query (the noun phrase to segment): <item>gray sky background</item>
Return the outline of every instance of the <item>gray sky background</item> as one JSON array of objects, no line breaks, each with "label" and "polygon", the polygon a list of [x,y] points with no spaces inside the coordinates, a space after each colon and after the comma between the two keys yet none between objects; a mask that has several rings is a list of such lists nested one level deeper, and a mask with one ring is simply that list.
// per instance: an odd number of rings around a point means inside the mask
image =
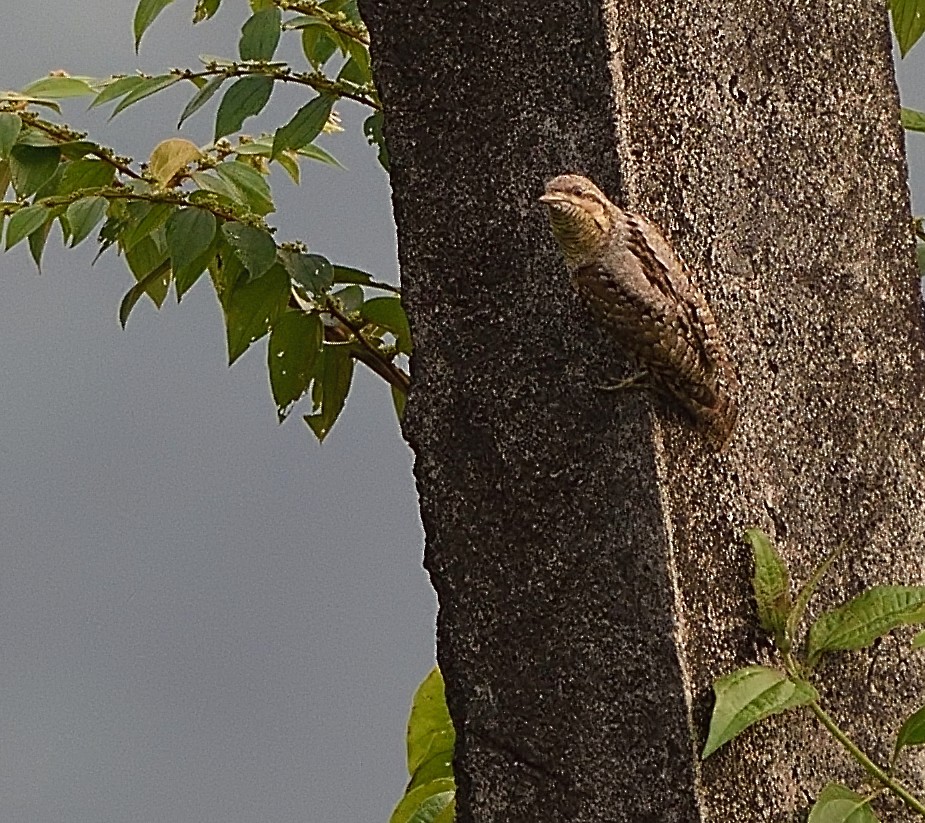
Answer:
[{"label": "gray sky background", "polygon": [[[386,821],[404,783],[404,728],[412,690],[433,664],[435,598],[421,565],[422,539],[408,449],[400,437],[386,385],[360,368],[345,413],[322,447],[297,415],[280,428],[267,384],[264,345],[227,370],[222,318],[209,285],[201,281],[179,307],[140,304],[123,333],[117,322],[118,303],[132,281],[122,261],[110,253],[92,268],[93,242],[67,252],[53,235],[39,276],[23,247],[0,257],[0,648],[0,815],[5,823],[260,823]],[[136,59],[130,25],[135,2],[6,0],[0,30],[0,88],[17,88],[55,68],[88,75],[196,64],[198,53],[234,56],[246,0],[227,0],[215,21],[191,28],[192,0],[171,5],[148,33]],[[276,222],[283,238],[305,238],[317,252],[397,281],[397,262],[388,181],[358,128],[360,110],[342,107],[346,131],[325,141],[350,171],[305,164],[299,190],[279,179]],[[65,102],[66,118],[90,127],[94,137],[141,158],[171,133],[192,86],[108,120],[108,109],[85,115],[86,101]],[[277,91],[262,123],[268,128],[286,121],[303,99],[296,90]],[[204,144],[212,136],[214,104],[187,123],[182,134]],[[288,53],[298,60],[297,34]]]},{"label": "gray sky background", "polygon": [[[345,413],[323,447],[318,445],[298,417],[278,428],[267,384],[262,345],[228,371],[221,316],[207,283],[198,284],[180,307],[139,305],[124,333],[115,318],[119,301],[133,280],[111,252],[91,269],[93,243],[65,252],[53,236],[39,277],[22,247],[0,258],[0,648],[0,819],[8,823],[260,823],[385,821],[404,784],[404,726],[412,690],[433,663],[435,599],[421,566],[422,541],[408,449],[401,440],[384,384],[360,369]],[[135,2],[6,0],[0,32],[0,87],[17,88],[54,68],[87,75],[194,64],[200,52],[233,56],[245,0],[229,0],[214,22],[190,28],[191,0],[170,6],[146,36],[139,58],[131,50],[131,19]],[[395,281],[397,265],[388,183],[358,130],[358,110],[342,107],[346,132],[325,142],[351,171],[304,165],[303,187],[276,186],[282,238],[305,238],[320,253]],[[106,112],[85,116],[80,101],[65,107],[68,121],[90,125],[94,137],[142,158],[171,131],[190,92],[174,89],[106,123]],[[900,69],[906,104],[925,109],[921,45]],[[262,124],[282,123],[302,98],[288,89],[276,93]],[[211,134],[213,105],[185,126],[183,134],[204,144]],[[925,139],[910,138],[913,186],[925,179]]]}]

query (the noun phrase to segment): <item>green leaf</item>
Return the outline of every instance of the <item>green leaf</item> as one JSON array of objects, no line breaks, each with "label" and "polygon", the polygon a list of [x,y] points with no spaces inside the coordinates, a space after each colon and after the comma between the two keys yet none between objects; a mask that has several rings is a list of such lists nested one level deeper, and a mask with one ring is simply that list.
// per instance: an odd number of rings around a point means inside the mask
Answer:
[{"label": "green leaf", "polygon": [[911,648],[916,650],[925,647],[925,631],[921,631],[915,635],[912,641]]},{"label": "green leaf", "polygon": [[81,78],[62,76],[47,76],[31,83],[21,92],[25,95],[53,99],[63,99],[90,95],[95,94],[94,90],[87,81]]},{"label": "green leaf", "polygon": [[82,158],[64,164],[61,181],[58,190],[58,195],[66,195],[81,190],[93,190],[103,188],[112,184],[115,173],[115,168],[109,164],[97,159]]},{"label": "green leaf", "polygon": [[272,7],[255,13],[244,23],[239,44],[239,53],[242,60],[268,61],[272,59],[280,40],[282,19],[280,8]]},{"label": "green leaf", "polygon": [[339,265],[333,266],[333,273],[332,282],[339,284],[349,284],[367,285],[372,282],[372,275],[366,272],[350,267]]},{"label": "green leaf", "polygon": [[433,823],[444,810],[453,803],[455,796],[455,784],[453,780],[445,778],[427,783],[412,790],[405,795],[396,807],[391,816],[389,823]]},{"label": "green leaf", "polygon": [[18,115],[7,112],[0,112],[0,160],[7,160],[10,156],[10,152],[16,142],[22,128],[22,120]]},{"label": "green leaf", "polygon": [[820,794],[810,812],[807,823],[877,823],[877,819],[870,807],[870,800],[859,795],[838,783],[828,783]]},{"label": "green leaf", "polygon": [[42,227],[48,218],[51,210],[38,204],[21,208],[12,215],[8,221],[6,235],[6,249],[9,250],[35,231]]},{"label": "green leaf", "polygon": [[193,172],[190,176],[200,189],[217,195],[239,205],[248,206],[247,201],[240,190],[225,180],[212,172]]},{"label": "green leaf", "polygon": [[277,406],[280,423],[287,417],[293,404],[305,394],[313,377],[322,350],[323,328],[319,315],[298,311],[285,311],[274,324],[270,335],[268,351],[268,366],[272,393]]},{"label": "green leaf", "polygon": [[211,18],[217,11],[220,5],[221,0],[197,0],[193,22],[198,23]]},{"label": "green leaf", "polygon": [[144,79],[141,83],[137,84],[115,107],[112,113],[111,118],[123,111],[133,104],[175,84],[181,79],[179,76],[167,74]]},{"label": "green leaf", "polygon": [[28,244],[31,255],[37,267],[41,271],[41,260],[44,249],[53,224],[53,220],[50,216],[41,227],[31,233],[28,237]]},{"label": "green leaf", "polygon": [[387,173],[389,170],[389,156],[383,132],[384,115],[382,111],[377,111],[366,119],[363,126],[364,133],[367,137],[369,144],[378,146],[378,160]]},{"label": "green leaf", "polygon": [[136,9],[133,25],[136,52],[138,50],[141,38],[146,31],[165,7],[174,1],[172,0],[140,0]]},{"label": "green leaf", "polygon": [[841,553],[846,545],[844,540],[836,548],[832,550],[814,570],[810,577],[800,590],[788,617],[786,630],[787,636],[791,638],[795,636],[797,628],[802,620],[809,602],[823,576]]},{"label": "green leaf", "polygon": [[226,92],[219,106],[216,118],[215,140],[240,130],[246,119],[259,113],[269,101],[273,88],[273,78],[262,75],[253,75],[239,78]]},{"label": "green leaf", "polygon": [[[162,283],[165,296],[169,281],[169,263],[165,260],[160,266],[152,270],[127,292],[120,304],[119,315],[120,323],[124,329],[128,319],[134,307],[142,296],[146,293],[150,295],[152,290]],[[163,301],[163,296],[160,301],[154,300],[159,308]]]},{"label": "green leaf", "polygon": [[351,58],[345,63],[338,75],[337,80],[349,82],[362,87],[372,84],[372,77],[369,52],[366,46],[350,38],[344,38]]},{"label": "green leaf", "polygon": [[146,78],[138,75],[129,75],[131,76],[118,77],[114,78],[106,84],[89,106],[90,109],[94,108],[109,102],[125,95],[132,91],[140,85],[145,82]]},{"label": "green leaf", "polygon": [[71,236],[70,247],[74,247],[84,240],[104,218],[108,205],[106,198],[99,196],[91,196],[76,201],[70,204],[65,213],[68,226]]},{"label": "green leaf", "polygon": [[925,132],[925,112],[915,110],[903,107],[901,110],[901,123],[905,130],[920,132]]},{"label": "green leaf", "polygon": [[818,699],[817,691],[807,682],[790,680],[785,673],[765,666],[755,665],[740,669],[716,680],[714,684],[715,701],[707,742],[702,756],[704,760],[720,747],[733,739],[746,729],[763,719],[791,708],[807,704]]},{"label": "green leaf", "polygon": [[212,98],[228,77],[225,75],[218,75],[211,78],[206,84],[202,86],[190,100],[184,109],[177,124],[177,129],[181,128],[184,122],[204,105],[208,100]]},{"label": "green leaf", "polygon": [[893,758],[894,763],[902,748],[910,746],[919,746],[925,744],[925,705],[909,717],[903,724],[897,736]]},{"label": "green leaf", "polygon": [[168,217],[178,208],[170,204],[162,203],[151,204],[141,202],[128,204],[128,212],[132,219],[129,225],[119,238],[121,247],[126,252],[130,251],[134,246],[151,234],[166,222]]},{"label": "green leaf", "polygon": [[361,316],[367,321],[390,331],[396,337],[396,346],[399,352],[406,354],[410,354],[412,350],[411,331],[400,298],[396,297],[378,297],[365,301],[361,308]]},{"label": "green leaf", "polygon": [[316,409],[320,407],[320,411],[303,418],[320,442],[324,440],[336,421],[344,406],[353,375],[354,363],[350,353],[350,347],[343,345],[328,345],[323,348],[320,369],[315,381],[315,388],[320,394],[320,403],[315,403]]},{"label": "green leaf", "polygon": [[266,274],[233,289],[227,301],[226,320],[229,361],[232,365],[255,341],[265,335],[278,317],[287,308],[290,292],[289,279],[284,268],[276,264]]},{"label": "green leaf", "polygon": [[891,0],[891,13],[895,35],[900,48],[901,56],[905,57],[925,31],[925,0]]},{"label": "green leaf", "polygon": [[406,392],[401,390],[393,385],[391,388],[391,395],[396,415],[399,421],[403,420],[404,413],[407,401],[407,396]]},{"label": "green leaf", "polygon": [[425,765],[438,761],[449,771],[445,776],[452,777],[452,761],[455,744],[455,733],[446,703],[444,682],[439,667],[434,667],[415,692],[407,728],[407,767],[413,783]]},{"label": "green leaf", "polygon": [[431,823],[454,823],[456,819],[456,813],[455,792],[454,797],[447,806],[432,819]]},{"label": "green leaf", "polygon": [[327,24],[319,21],[317,25],[313,25],[303,28],[301,37],[303,52],[310,65],[316,70],[320,70],[334,54],[337,48],[334,38],[334,32]]},{"label": "green leaf", "polygon": [[814,623],[810,630],[807,648],[809,665],[813,665],[824,652],[859,649],[868,646],[876,639],[903,625],[925,622],[925,586],[879,586],[870,589],[842,606],[824,614]]},{"label": "green leaf", "polygon": [[330,262],[322,256],[282,250],[281,258],[286,269],[293,281],[304,288],[308,294],[317,296],[325,292],[333,283],[333,271]]},{"label": "green leaf", "polygon": [[222,225],[222,232],[241,262],[248,270],[252,279],[262,276],[276,261],[277,248],[272,236],[267,232],[244,224],[229,222]]},{"label": "green leaf", "polygon": [[58,167],[61,155],[60,150],[55,147],[35,147],[23,145],[16,145],[10,151],[10,168],[12,183],[18,197],[23,198],[35,193],[39,188],[53,176]]},{"label": "green leaf", "polygon": [[219,163],[214,170],[216,174],[236,189],[252,211],[262,217],[276,209],[273,202],[270,187],[263,175],[245,162],[237,161]]},{"label": "green leaf", "polygon": [[748,529],[745,533],[745,538],[751,547],[755,565],[753,581],[753,592],[757,603],[760,625],[774,637],[779,648],[785,653],[789,652],[790,640],[786,630],[787,620],[791,608],[790,583],[788,570],[784,561],[765,533],[758,529]]},{"label": "green leaf", "polygon": [[214,215],[206,210],[192,207],[176,210],[168,219],[166,225],[166,242],[171,261],[173,276],[179,299],[189,289],[206,268],[211,257],[210,252],[217,229],[217,221]]},{"label": "green leaf", "polygon": [[329,118],[335,101],[334,97],[327,95],[319,95],[300,109],[290,121],[276,131],[273,143],[271,158],[276,159],[285,149],[299,149],[313,141],[321,132]]},{"label": "green leaf", "polygon": [[344,167],[340,162],[329,153],[317,145],[310,144],[298,149],[298,154],[317,161],[343,169]]}]

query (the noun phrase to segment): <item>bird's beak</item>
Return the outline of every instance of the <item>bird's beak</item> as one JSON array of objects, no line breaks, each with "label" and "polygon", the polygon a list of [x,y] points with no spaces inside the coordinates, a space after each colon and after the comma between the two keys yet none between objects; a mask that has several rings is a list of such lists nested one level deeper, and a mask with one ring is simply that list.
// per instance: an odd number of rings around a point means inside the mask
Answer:
[{"label": "bird's beak", "polygon": [[565,202],[565,198],[561,195],[556,193],[549,193],[545,193],[539,198],[539,202],[550,205],[558,203]]}]

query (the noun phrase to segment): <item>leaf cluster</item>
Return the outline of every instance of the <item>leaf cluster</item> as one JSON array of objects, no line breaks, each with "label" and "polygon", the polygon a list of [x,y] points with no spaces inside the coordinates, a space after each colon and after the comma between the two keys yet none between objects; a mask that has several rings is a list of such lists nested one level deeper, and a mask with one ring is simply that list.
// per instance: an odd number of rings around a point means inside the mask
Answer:
[{"label": "leaf cluster", "polygon": [[[266,219],[276,210],[268,177],[271,163],[278,163],[298,184],[301,158],[339,167],[338,161],[315,141],[323,134],[341,130],[334,106],[346,98],[373,109],[365,127],[383,159],[381,112],[370,72],[367,35],[352,1],[294,2],[251,0],[251,14],[243,24],[236,58],[203,57],[201,71],[175,69],[156,76],[137,74],[101,79],[56,72],[18,91],[0,94],[0,226],[6,251],[25,241],[38,267],[53,227],[57,225],[66,244],[75,247],[96,232],[100,255],[111,248],[123,257],[135,281],[123,298],[118,315],[123,325],[143,297],[160,308],[172,288],[178,301],[205,276],[214,289],[225,320],[229,364],[233,363],[257,341],[268,336],[268,371],[271,390],[281,422],[301,398],[309,397],[312,411],[303,418],[320,441],[325,438],[345,405],[356,361],[363,362],[390,384],[397,413],[402,411],[409,380],[399,363],[411,353],[410,333],[397,289],[351,267],[337,265],[299,243],[279,243]],[[225,87],[216,111],[213,142],[203,147],[176,136],[160,141],[146,162],[138,165],[48,117],[61,113],[61,100],[89,96],[91,109],[113,103],[113,116],[159,92],[185,83],[193,84],[194,92],[179,118],[179,127]],[[227,139],[263,110],[278,82],[299,83],[311,96],[289,121],[269,133]],[[299,33],[309,70],[300,72],[273,59],[283,33]],[[173,0],[140,0],[133,20],[136,46],[152,23]],[[195,21],[210,19],[218,10],[222,0],[200,0],[195,7]],[[335,76],[324,72],[338,54],[341,66]]]},{"label": "leaf cluster", "polygon": [[[853,744],[821,707],[819,693],[809,680],[823,658],[831,653],[865,648],[898,627],[925,623],[925,586],[874,586],[840,606],[822,614],[809,625],[803,646],[797,654],[797,635],[808,604],[823,576],[840,552],[840,546],[821,563],[794,598],[791,593],[789,572],[785,562],[766,534],[752,528],[744,535],[752,550],[755,567],[753,588],[760,624],[771,634],[782,658],[782,668],[759,665],[744,667],[714,681],[715,703],[703,757],[708,757],[762,719],[801,707],[808,707],[832,734],[884,788],[901,798],[910,808],[925,816],[925,806],[891,775],[903,749],[925,744],[925,705],[908,718],[897,733],[889,767],[880,767]],[[871,805],[876,794],[865,797],[837,783],[830,783],[816,800],[809,818],[810,823],[845,821],[868,823],[877,820]],[[916,647],[925,645],[925,632],[913,641]]]}]

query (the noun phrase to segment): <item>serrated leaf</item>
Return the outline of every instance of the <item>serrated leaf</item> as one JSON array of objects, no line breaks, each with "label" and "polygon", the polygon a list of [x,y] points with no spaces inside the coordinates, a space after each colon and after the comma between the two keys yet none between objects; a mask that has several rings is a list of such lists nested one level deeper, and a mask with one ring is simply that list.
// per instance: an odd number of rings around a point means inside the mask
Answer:
[{"label": "serrated leaf", "polygon": [[231,161],[218,164],[214,170],[217,175],[237,189],[243,199],[254,213],[263,216],[275,210],[270,187],[265,177],[245,162]]},{"label": "serrated leaf", "polygon": [[22,129],[22,120],[18,115],[7,112],[0,112],[0,160],[7,160],[14,145]]},{"label": "serrated leaf", "polygon": [[167,74],[146,78],[134,87],[115,107],[110,118],[113,118],[133,104],[175,84],[181,79],[179,76]]},{"label": "serrated leaf", "polygon": [[48,76],[35,81],[22,90],[23,95],[53,99],[64,99],[95,94],[94,90],[86,80],[80,78],[63,76]]},{"label": "serrated leaf", "polygon": [[399,297],[377,297],[363,302],[361,309],[361,315],[366,321],[387,329],[395,336],[398,351],[405,354],[410,354],[412,350],[411,332],[404,309]]},{"label": "serrated leaf", "polygon": [[844,549],[845,541],[842,541],[836,548],[832,550],[814,570],[809,578],[799,591],[788,616],[786,629],[787,635],[792,638],[796,634],[797,628],[802,620],[809,602],[822,578]]},{"label": "serrated leaf", "polygon": [[12,182],[15,191],[20,198],[28,197],[34,193],[53,176],[59,165],[61,154],[59,149],[55,147],[35,147],[23,145],[16,145],[11,149],[9,162]]},{"label": "serrated leaf", "polygon": [[238,79],[226,92],[219,106],[216,117],[215,140],[240,130],[246,119],[259,113],[266,105],[270,98],[273,88],[273,78],[262,75],[252,75]]},{"label": "serrated leaf", "polygon": [[925,0],[891,0],[890,7],[895,35],[900,48],[901,56],[905,57],[925,31]]},{"label": "serrated leaf", "polygon": [[50,214],[50,208],[38,205],[22,207],[12,215],[7,224],[5,249],[9,250],[31,234],[43,226]]},{"label": "serrated leaf", "polygon": [[293,281],[304,288],[310,295],[320,295],[333,284],[333,270],[329,261],[321,255],[314,255],[286,250],[281,250],[280,255],[287,272]]},{"label": "serrated leaf", "polygon": [[67,222],[71,237],[70,247],[74,247],[84,240],[104,218],[109,202],[102,196],[91,196],[75,201],[68,206],[65,213]]},{"label": "serrated leaf", "polygon": [[321,354],[323,338],[323,326],[317,314],[308,314],[301,311],[286,311],[274,323],[270,336],[268,350],[268,368],[272,392],[275,402],[280,423],[287,417],[293,404],[305,394],[312,379]]},{"label": "serrated leaf", "polygon": [[753,592],[757,603],[760,625],[774,637],[779,648],[786,654],[789,650],[790,641],[786,631],[787,621],[791,607],[790,582],[788,570],[784,561],[766,534],[759,529],[748,529],[745,533],[745,538],[751,547],[755,565],[753,580]]},{"label": "serrated leaf", "polygon": [[176,210],[168,219],[165,227],[167,248],[171,261],[171,265],[178,298],[182,297],[205,270],[211,257],[209,253],[216,235],[217,221],[213,214],[203,209],[192,207]]},{"label": "serrated leaf", "polygon": [[211,78],[206,84],[202,86],[190,100],[182,112],[177,125],[178,129],[182,127],[183,123],[203,106],[207,102],[211,99],[220,88],[224,82],[228,79],[226,75],[218,75]]},{"label": "serrated leaf", "polygon": [[274,137],[271,158],[275,159],[284,151],[288,149],[299,149],[310,143],[320,134],[330,115],[335,101],[334,97],[327,95],[319,95],[300,109],[288,123],[277,130]]},{"label": "serrated leaf", "polygon": [[807,649],[809,665],[813,665],[824,652],[859,649],[870,645],[876,639],[901,626],[925,622],[925,586],[879,586],[870,589],[842,606],[824,614],[810,628]]},{"label": "serrated leaf", "polygon": [[233,364],[254,342],[264,336],[278,317],[285,309],[288,303],[290,293],[289,278],[282,266],[276,264],[266,274],[233,289],[227,300],[226,322],[229,360],[229,364]]},{"label": "serrated leaf", "polygon": [[112,184],[115,173],[115,168],[109,164],[99,160],[88,158],[83,158],[65,163],[58,191],[58,195],[66,195],[81,190],[92,190],[106,187]]},{"label": "serrated leaf", "polygon": [[268,61],[272,59],[280,40],[282,19],[280,8],[272,7],[255,13],[244,23],[239,44],[239,53],[242,60],[256,60]]},{"label": "serrated leaf", "polygon": [[323,348],[319,372],[316,377],[313,395],[320,394],[320,403],[314,402],[317,409],[320,405],[320,411],[303,418],[315,435],[319,442],[323,442],[336,421],[344,406],[353,375],[354,361],[350,354],[350,347],[341,345],[328,345]]},{"label": "serrated leaf", "polygon": [[91,103],[89,107],[91,109],[112,101],[127,94],[132,91],[145,81],[146,78],[138,75],[127,76],[114,78],[106,84],[104,88],[100,91]]},{"label": "serrated leaf", "polygon": [[413,781],[424,765],[436,758],[450,768],[450,777],[452,760],[455,744],[455,732],[446,703],[444,682],[439,667],[434,667],[417,689],[413,699],[407,727],[407,765],[409,774]]},{"label": "serrated leaf", "polygon": [[142,36],[158,16],[173,0],[140,0],[136,9],[133,26],[136,53],[139,47]]},{"label": "serrated leaf", "polygon": [[178,208],[170,204],[160,203],[151,204],[140,202],[129,204],[128,208],[132,221],[119,238],[120,245],[125,252],[129,251],[139,242],[150,235],[166,222],[168,217]]},{"label": "serrated leaf", "polygon": [[[130,289],[123,298],[120,305],[119,314],[120,323],[124,329],[128,319],[134,307],[143,295],[149,292],[158,282],[169,283],[169,263],[165,261],[161,265],[150,272]],[[155,301],[159,308],[161,304],[161,302]],[[166,295],[166,284],[164,290]]]},{"label": "serrated leaf", "polygon": [[877,819],[870,807],[870,800],[859,795],[838,783],[829,783],[820,794],[809,815],[806,823],[877,823]]},{"label": "serrated leaf", "polygon": [[389,823],[432,823],[455,799],[455,782],[451,779],[440,779],[420,786],[407,793],[398,804],[392,814]]},{"label": "serrated leaf", "polygon": [[229,244],[234,250],[240,261],[248,270],[253,280],[263,274],[276,262],[277,248],[272,236],[267,232],[244,224],[229,222],[222,225],[222,232]]},{"label": "serrated leaf", "polygon": [[715,702],[707,741],[702,756],[704,760],[719,748],[759,721],[786,710],[818,700],[817,691],[807,682],[790,680],[785,673],[765,666],[756,665],[740,669],[716,680],[714,684]]},{"label": "serrated leaf", "polygon": [[198,146],[190,141],[179,138],[172,138],[163,141],[156,146],[152,152],[148,162],[148,170],[157,182],[162,186],[166,186],[178,172],[185,168],[191,163],[201,159],[203,155]]}]

